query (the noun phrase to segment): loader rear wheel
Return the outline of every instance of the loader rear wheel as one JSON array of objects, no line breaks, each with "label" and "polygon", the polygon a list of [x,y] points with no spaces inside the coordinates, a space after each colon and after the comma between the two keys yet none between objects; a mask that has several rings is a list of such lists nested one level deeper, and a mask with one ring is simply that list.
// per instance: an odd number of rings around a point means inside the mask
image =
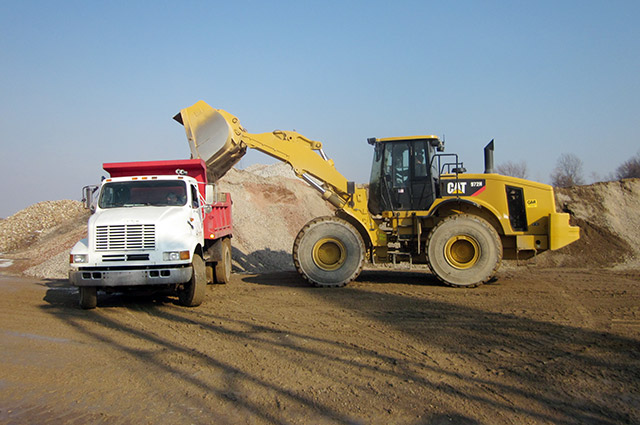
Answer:
[{"label": "loader rear wheel", "polygon": [[221,255],[222,259],[215,264],[215,279],[216,283],[221,284],[227,284],[230,280],[231,272],[232,268],[231,245],[230,239],[227,238],[221,241]]},{"label": "loader rear wheel", "polygon": [[204,301],[207,282],[206,277],[205,262],[199,254],[195,253],[192,262],[192,270],[193,268],[192,276],[189,282],[185,283],[183,287],[178,291],[179,301],[181,305],[192,307],[199,306]]},{"label": "loader rear wheel", "polygon": [[501,264],[502,256],[502,245],[499,237],[494,227],[480,217],[463,214],[448,217],[442,221],[431,231],[427,243],[427,249],[429,265],[434,274],[447,285],[459,287],[473,287],[483,284],[492,278]]},{"label": "loader rear wheel", "polygon": [[336,287],[343,286],[355,279],[361,272],[363,265],[365,253],[365,248],[362,238],[356,229],[346,221],[337,217],[322,217],[313,220],[306,224],[296,237],[293,249],[293,259],[297,270],[305,279],[316,286],[329,287]]},{"label": "loader rear wheel", "polygon": [[92,309],[96,308],[97,304],[97,288],[94,286],[79,286],[79,304],[82,309]]}]

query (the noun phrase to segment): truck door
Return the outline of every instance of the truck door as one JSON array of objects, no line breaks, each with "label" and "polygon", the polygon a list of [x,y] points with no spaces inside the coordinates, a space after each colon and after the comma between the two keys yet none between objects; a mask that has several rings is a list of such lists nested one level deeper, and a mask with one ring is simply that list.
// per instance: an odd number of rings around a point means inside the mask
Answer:
[{"label": "truck door", "polygon": [[200,202],[199,192],[194,184],[190,184],[191,200],[191,214],[190,219],[192,227],[193,226],[196,237],[200,240],[204,239],[203,220],[203,214]]}]

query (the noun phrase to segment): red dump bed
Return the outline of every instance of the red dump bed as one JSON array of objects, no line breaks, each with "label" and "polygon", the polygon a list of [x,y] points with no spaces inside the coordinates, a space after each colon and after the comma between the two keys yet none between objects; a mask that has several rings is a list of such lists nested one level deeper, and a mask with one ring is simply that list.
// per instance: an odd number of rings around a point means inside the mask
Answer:
[{"label": "red dump bed", "polygon": [[[175,175],[181,176],[188,175],[198,181],[198,189],[203,199],[205,198],[205,189],[207,182],[205,162],[199,158],[189,160],[149,161],[134,162],[104,163],[103,167],[113,178],[119,177]],[[218,239],[232,234],[231,198],[229,193],[217,193],[211,206],[213,210],[208,214],[203,214],[204,232],[205,239]]]}]

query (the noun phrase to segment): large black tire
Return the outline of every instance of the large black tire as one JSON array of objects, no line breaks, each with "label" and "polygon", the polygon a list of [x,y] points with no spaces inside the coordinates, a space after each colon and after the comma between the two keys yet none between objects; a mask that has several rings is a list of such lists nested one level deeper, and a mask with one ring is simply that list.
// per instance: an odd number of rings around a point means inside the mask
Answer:
[{"label": "large black tire", "polygon": [[232,264],[231,249],[231,242],[229,238],[225,238],[225,239],[221,241],[221,255],[222,259],[216,263],[215,268],[215,279],[216,283],[221,284],[225,284],[229,282],[231,277]]},{"label": "large black tire", "polygon": [[184,284],[182,289],[178,290],[179,301],[181,305],[192,307],[199,306],[204,301],[207,283],[206,276],[205,263],[201,256],[196,253],[193,257],[192,264],[193,272],[190,281]]},{"label": "large black tire", "polygon": [[304,226],[298,234],[294,242],[293,251],[293,259],[297,270],[305,279],[316,286],[329,287],[338,287],[343,286],[357,278],[362,269],[365,256],[365,248],[362,238],[356,229],[348,222],[337,217],[321,217],[311,221]]},{"label": "large black tire", "polygon": [[79,304],[82,309],[92,309],[96,308],[97,304],[97,288],[94,286],[79,286]]},{"label": "large black tire", "polygon": [[430,233],[427,243],[427,250],[429,266],[435,275],[443,282],[448,285],[458,287],[474,287],[482,284],[494,277],[501,263],[502,257],[502,244],[498,234],[493,226],[480,217],[463,214],[447,217],[435,226]]}]

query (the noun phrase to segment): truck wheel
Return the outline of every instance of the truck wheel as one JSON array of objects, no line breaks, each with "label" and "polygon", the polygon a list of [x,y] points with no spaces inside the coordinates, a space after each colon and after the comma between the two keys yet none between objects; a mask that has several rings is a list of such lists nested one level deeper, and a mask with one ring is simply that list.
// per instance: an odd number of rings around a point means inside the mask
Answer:
[{"label": "truck wheel", "polygon": [[215,277],[216,283],[225,284],[229,282],[231,277],[232,264],[231,249],[231,242],[229,238],[225,238],[225,239],[221,241],[221,255],[222,259],[218,261],[215,267]]},{"label": "truck wheel", "polygon": [[433,228],[427,242],[427,250],[429,266],[435,275],[443,282],[448,285],[458,287],[473,287],[483,284],[492,278],[501,264],[502,256],[502,246],[501,241],[494,227],[480,217],[463,214],[450,216],[446,218]]},{"label": "truck wheel", "polygon": [[329,287],[338,287],[343,286],[357,278],[362,269],[365,255],[365,248],[362,238],[356,229],[348,222],[337,217],[321,217],[308,222],[298,234],[295,240],[293,248],[293,259],[297,270],[305,279],[316,286]]},{"label": "truck wheel", "polygon": [[93,286],[79,286],[79,304],[82,309],[92,309],[96,308],[97,304],[97,287]]},{"label": "truck wheel", "polygon": [[207,286],[205,265],[204,261],[199,254],[195,253],[193,257],[192,264],[193,271],[192,276],[189,282],[185,283],[183,288],[178,291],[180,304],[189,307],[199,306],[204,300]]}]

